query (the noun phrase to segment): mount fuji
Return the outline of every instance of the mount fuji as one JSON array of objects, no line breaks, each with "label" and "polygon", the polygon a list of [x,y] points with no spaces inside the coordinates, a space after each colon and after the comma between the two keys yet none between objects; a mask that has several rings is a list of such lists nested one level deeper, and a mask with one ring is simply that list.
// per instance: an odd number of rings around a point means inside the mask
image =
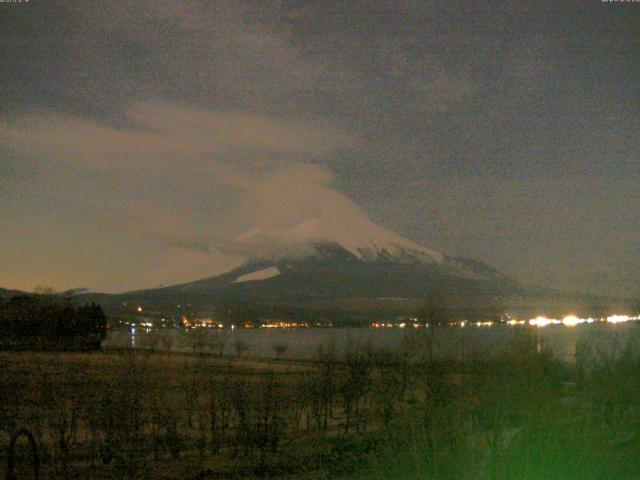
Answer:
[{"label": "mount fuji", "polygon": [[247,260],[236,268],[223,274],[176,285],[124,294],[129,301],[151,299],[156,303],[181,302],[203,307],[221,302],[239,302],[260,308],[345,309],[374,310],[384,304],[398,306],[419,302],[430,296],[436,295],[477,304],[487,299],[527,295],[527,288],[483,263],[472,260],[448,256],[410,240],[376,224],[363,214],[329,213],[325,211],[311,218],[289,225],[260,224],[242,233],[223,248],[243,254]]},{"label": "mount fuji", "polygon": [[[402,236],[376,223],[350,198],[329,186],[329,179],[319,175],[318,181],[308,181],[306,175],[275,177],[267,181],[245,182],[241,184],[246,194],[229,215],[224,241],[210,242],[218,252],[240,259],[232,269],[220,274],[204,276],[199,266],[193,280],[163,281],[164,286],[112,295],[80,295],[115,308],[125,304],[152,305],[167,309],[187,304],[195,310],[204,312],[237,305],[248,306],[255,312],[315,312],[319,315],[349,312],[371,316],[384,312],[411,313],[429,297],[439,297],[460,308],[474,308],[509,299],[527,299],[545,292],[542,288],[523,285],[482,262],[450,256]],[[211,238],[222,233],[211,230]]]}]

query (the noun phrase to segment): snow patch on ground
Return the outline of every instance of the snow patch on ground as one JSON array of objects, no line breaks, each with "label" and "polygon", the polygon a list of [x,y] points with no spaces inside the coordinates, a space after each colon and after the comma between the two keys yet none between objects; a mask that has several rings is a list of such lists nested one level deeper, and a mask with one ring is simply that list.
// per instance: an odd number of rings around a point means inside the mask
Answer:
[{"label": "snow patch on ground", "polygon": [[231,283],[238,283],[250,281],[255,281],[262,280],[273,277],[277,276],[281,273],[277,267],[272,266],[261,270],[255,271],[238,277]]}]

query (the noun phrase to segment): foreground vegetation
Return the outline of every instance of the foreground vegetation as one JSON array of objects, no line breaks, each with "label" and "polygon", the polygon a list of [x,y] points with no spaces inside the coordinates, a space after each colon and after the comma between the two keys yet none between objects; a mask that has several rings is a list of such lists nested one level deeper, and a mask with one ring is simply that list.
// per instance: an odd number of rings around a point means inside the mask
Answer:
[{"label": "foreground vegetation", "polygon": [[[532,329],[514,329],[514,338],[497,357],[479,359],[468,353],[462,361],[442,363],[431,358],[432,335],[424,330],[409,337],[403,354],[350,348],[340,362],[330,345],[318,350],[315,362],[299,363],[276,361],[255,362],[202,355],[169,354],[149,351],[118,351],[103,353],[0,353],[0,448],[6,452],[11,433],[24,426],[35,436],[40,464],[40,478],[151,479],[229,478],[482,479],[637,479],[640,466],[640,358],[633,342],[613,357],[578,347],[575,365],[559,363],[542,345]],[[23,438],[15,448],[14,467],[27,476],[33,462]]]},{"label": "foreground vegetation", "polygon": [[0,297],[0,350],[28,350],[83,351],[100,350],[101,342],[106,338],[107,320],[101,307],[92,303],[79,306],[74,304],[71,298],[49,294],[30,294],[13,297],[5,302]]}]

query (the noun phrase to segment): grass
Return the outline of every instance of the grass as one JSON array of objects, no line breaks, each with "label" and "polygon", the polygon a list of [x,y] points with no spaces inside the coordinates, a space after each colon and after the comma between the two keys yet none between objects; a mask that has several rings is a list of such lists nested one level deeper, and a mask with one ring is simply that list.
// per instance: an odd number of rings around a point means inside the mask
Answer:
[{"label": "grass", "polygon": [[[309,363],[218,358],[211,356],[124,351],[104,353],[0,353],[0,449],[6,451],[10,433],[26,426],[36,437],[42,465],[42,478],[153,478],[176,479],[205,478],[358,479],[567,479],[636,479],[640,470],[640,355],[633,344],[615,356],[578,354],[575,365],[562,364],[543,348],[533,331],[522,328],[499,356],[448,363],[425,361],[425,352],[418,352],[410,359],[393,353],[353,349],[339,363],[328,353]],[[17,450],[21,469],[29,465],[25,447]]]}]

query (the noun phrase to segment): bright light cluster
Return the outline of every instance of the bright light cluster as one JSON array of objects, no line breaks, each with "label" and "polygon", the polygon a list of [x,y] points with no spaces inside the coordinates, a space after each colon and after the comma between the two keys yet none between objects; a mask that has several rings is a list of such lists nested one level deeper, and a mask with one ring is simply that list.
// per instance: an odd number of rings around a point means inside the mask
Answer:
[{"label": "bright light cluster", "polygon": [[550,325],[560,324],[561,322],[560,320],[554,319],[550,319],[543,316],[539,316],[537,317],[529,320],[529,325],[539,327],[544,327]]},{"label": "bright light cluster", "polygon": [[263,324],[259,327],[264,328],[308,328],[309,324],[306,322],[292,322],[276,321]]},{"label": "bright light cluster", "polygon": [[612,315],[606,318],[607,323],[614,323],[612,324],[620,323],[624,323],[624,322],[640,320],[640,316],[633,317],[626,315]]},{"label": "bright light cluster", "polygon": [[490,327],[494,325],[494,322],[490,321],[485,321],[481,322],[476,322],[475,325],[481,327]]},{"label": "bright light cluster", "polygon": [[[598,322],[614,324],[632,321],[640,321],[640,316],[633,316],[616,314],[603,318],[596,319],[592,318],[580,318],[573,314],[569,314],[562,318],[562,320],[547,317],[543,315],[538,316],[529,320],[519,320],[506,315],[509,319],[506,323],[511,326],[517,326],[528,325],[539,328],[551,325],[562,325],[568,327],[573,327],[583,324],[590,324]],[[375,322],[370,325],[374,328],[396,328],[394,327],[404,328],[408,326],[419,327],[429,327],[429,325],[417,323],[391,323]],[[468,325],[472,325],[478,327],[493,327],[497,322],[489,321],[468,322],[466,319],[458,322],[453,322],[449,325],[458,326],[462,328]]]},{"label": "bright light cluster", "polygon": [[569,315],[565,317],[564,317],[562,321],[562,324],[570,327],[575,326],[579,324],[586,323],[591,323],[595,322],[595,319],[591,318],[579,318],[574,315]]},{"label": "bright light cluster", "polygon": [[[574,315],[567,315],[561,320],[549,318],[542,315],[528,321],[529,325],[539,327],[544,327],[550,325],[554,325],[561,324],[565,326],[572,327],[577,325],[586,323],[589,324],[596,322],[596,319],[592,318],[580,318]],[[604,318],[599,321],[604,321],[614,324],[640,320],[640,316],[618,315],[612,315],[604,319]],[[524,324],[524,321],[511,320],[507,323],[510,325],[520,325]]]},{"label": "bright light cluster", "polygon": [[525,320],[521,320],[511,319],[507,321],[508,326],[509,325],[523,325],[527,322]]}]

